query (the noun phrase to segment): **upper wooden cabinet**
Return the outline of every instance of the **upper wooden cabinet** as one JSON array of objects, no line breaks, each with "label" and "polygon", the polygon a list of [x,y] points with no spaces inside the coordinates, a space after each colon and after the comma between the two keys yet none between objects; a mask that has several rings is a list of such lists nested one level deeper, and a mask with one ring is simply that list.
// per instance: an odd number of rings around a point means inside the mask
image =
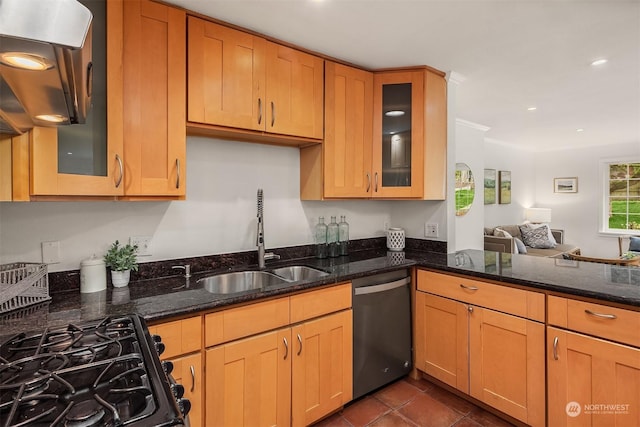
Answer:
[{"label": "upper wooden cabinet", "polygon": [[[188,17],[188,119],[191,131],[234,136],[241,139],[261,136],[263,132],[319,140],[323,138],[323,59],[274,43],[253,35],[194,17]],[[242,133],[237,130],[257,131],[257,134]],[[196,124],[211,125],[208,129]]]},{"label": "upper wooden cabinet", "polygon": [[301,199],[308,200],[335,198],[368,198],[444,200],[446,195],[446,83],[443,75],[425,67],[421,68],[372,73],[326,61],[325,87],[325,143],[321,146],[301,147]]},{"label": "upper wooden cabinet", "polygon": [[84,128],[78,124],[68,129],[79,132],[77,138],[83,138],[81,129],[86,129],[89,134],[107,135],[106,146],[84,147],[78,143],[78,149],[93,151],[89,168],[67,167],[67,150],[62,143],[55,128],[34,128],[31,133],[31,164],[30,189],[31,196],[114,196],[132,198],[144,197],[180,198],[185,195],[186,184],[185,81],[186,33],[185,12],[147,0],[106,1],[107,38],[106,45],[106,73],[102,78],[106,80],[106,129]]},{"label": "upper wooden cabinet", "polygon": [[29,143],[30,133],[26,133],[21,135],[12,137],[7,136],[0,138],[0,201],[29,201]]}]

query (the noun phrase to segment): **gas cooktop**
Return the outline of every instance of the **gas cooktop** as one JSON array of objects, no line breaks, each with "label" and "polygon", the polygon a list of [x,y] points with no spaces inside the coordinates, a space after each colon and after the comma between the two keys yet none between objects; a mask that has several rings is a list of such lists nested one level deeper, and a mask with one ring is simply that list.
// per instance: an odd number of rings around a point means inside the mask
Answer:
[{"label": "gas cooktop", "polygon": [[0,426],[163,426],[184,425],[183,413],[188,413],[189,402],[182,398],[183,388],[170,382],[170,365],[161,365],[157,349],[162,349],[162,343],[148,333],[143,319],[135,315],[109,318],[32,333],[21,333],[0,344]]}]

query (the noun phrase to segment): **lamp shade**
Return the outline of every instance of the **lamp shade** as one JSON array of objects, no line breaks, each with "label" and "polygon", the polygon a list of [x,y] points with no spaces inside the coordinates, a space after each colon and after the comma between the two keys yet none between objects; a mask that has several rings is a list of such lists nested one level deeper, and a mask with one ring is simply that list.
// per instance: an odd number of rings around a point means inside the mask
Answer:
[{"label": "lamp shade", "polygon": [[551,223],[551,209],[545,208],[526,208],[525,211],[525,219],[532,223]]}]

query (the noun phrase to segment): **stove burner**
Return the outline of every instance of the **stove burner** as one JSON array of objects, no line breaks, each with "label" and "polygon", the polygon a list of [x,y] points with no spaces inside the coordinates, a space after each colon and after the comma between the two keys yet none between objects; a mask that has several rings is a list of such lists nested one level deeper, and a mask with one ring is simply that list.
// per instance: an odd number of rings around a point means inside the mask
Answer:
[{"label": "stove burner", "polygon": [[88,427],[100,425],[105,415],[105,410],[95,401],[87,400],[74,405],[66,415],[64,425],[67,427]]}]

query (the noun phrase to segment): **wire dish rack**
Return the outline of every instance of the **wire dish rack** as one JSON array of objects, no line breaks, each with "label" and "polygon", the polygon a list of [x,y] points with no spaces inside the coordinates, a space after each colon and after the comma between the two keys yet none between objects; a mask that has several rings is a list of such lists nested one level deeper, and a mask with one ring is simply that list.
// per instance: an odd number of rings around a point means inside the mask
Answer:
[{"label": "wire dish rack", "polygon": [[31,263],[12,263],[8,264],[0,265],[0,314],[19,309],[35,304],[50,300],[47,270],[47,264]]}]

